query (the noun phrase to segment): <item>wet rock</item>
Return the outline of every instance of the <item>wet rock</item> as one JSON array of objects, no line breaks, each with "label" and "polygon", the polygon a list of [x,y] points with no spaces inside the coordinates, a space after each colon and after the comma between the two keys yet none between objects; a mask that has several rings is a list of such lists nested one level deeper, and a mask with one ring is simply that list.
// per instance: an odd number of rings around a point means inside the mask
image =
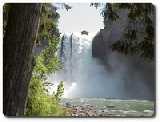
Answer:
[{"label": "wet rock", "polygon": [[[118,101],[121,103],[119,104],[117,104],[117,100],[115,105],[114,102],[109,101],[110,103],[106,105],[107,104],[100,106],[101,105],[97,104],[96,105],[93,101],[90,105],[89,103],[91,100],[85,103],[86,104],[79,102],[78,104],[77,100],[74,102],[69,102],[67,109],[68,108],[69,108],[71,113],[69,115],[73,116],[74,117],[147,117],[145,116],[149,117],[153,115],[154,111],[154,109],[152,110],[148,109],[142,110],[144,111],[134,110],[129,106],[134,104],[135,107],[137,103],[142,102],[148,102],[146,101],[135,101],[137,102],[129,101],[124,101],[128,104],[121,104],[123,101],[124,100]],[[126,105],[128,105],[127,109],[126,110]],[[98,103],[99,103],[99,101],[101,102],[99,99]],[[124,107],[121,106],[124,105]],[[148,107],[151,108],[151,107],[152,106]],[[105,102],[108,100],[104,101]],[[153,105],[152,103],[151,105]],[[143,107],[145,106],[141,106]],[[145,107],[146,109],[146,105]]]},{"label": "wet rock", "polygon": [[64,106],[68,107],[72,107],[71,103],[68,102],[64,104],[66,105]]}]

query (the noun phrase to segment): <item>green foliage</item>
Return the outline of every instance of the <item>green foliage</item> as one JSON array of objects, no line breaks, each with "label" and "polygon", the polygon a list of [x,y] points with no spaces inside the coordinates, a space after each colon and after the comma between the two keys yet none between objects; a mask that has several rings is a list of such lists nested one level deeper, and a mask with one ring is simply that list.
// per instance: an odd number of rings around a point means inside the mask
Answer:
[{"label": "green foliage", "polygon": [[61,64],[60,61],[56,55],[57,47],[59,42],[59,38],[52,38],[52,40],[49,40],[49,44],[48,47],[43,50],[39,56],[37,56],[36,61],[36,66],[34,68],[34,74],[42,78],[45,78],[45,75],[49,74],[58,70],[61,68]]},{"label": "green foliage", "polygon": [[38,56],[36,59],[36,64],[33,71],[33,75],[37,76],[38,77],[42,78],[47,71],[48,70],[47,67],[45,67],[44,63],[43,65],[44,59],[42,56]]},{"label": "green foliage", "polygon": [[55,95],[56,100],[59,101],[60,101],[62,96],[64,92],[64,84],[62,80],[58,86],[57,91]]},{"label": "green foliage", "polygon": [[65,115],[65,111],[64,110],[58,103],[54,96],[48,95],[44,92],[44,89],[43,82],[40,78],[34,77],[32,77],[31,81],[28,95],[28,99],[26,111],[25,115],[28,116],[63,116]]},{"label": "green foliage", "polygon": [[38,45],[41,45],[41,42],[42,40],[47,42],[48,44],[48,45],[41,53],[36,59],[37,64],[34,69],[34,74],[35,74],[40,77],[44,79],[47,74],[54,72],[59,69],[61,68],[61,64],[59,60],[56,55],[57,49],[59,42],[60,38],[59,37],[59,32],[57,28],[57,24],[59,16],[60,15],[56,12],[56,8],[53,6],[49,4],[43,4],[42,7],[41,19],[40,24],[38,36],[38,40],[37,41]]},{"label": "green foliage", "polygon": [[57,89],[56,94],[57,95],[50,95],[46,89],[45,83],[47,82],[45,77],[49,74],[54,72],[61,68],[61,65],[59,60],[56,55],[57,49],[58,44],[60,39],[56,32],[52,30],[57,30],[57,18],[53,18],[53,16],[59,17],[53,9],[52,5],[47,4],[43,4],[42,11],[41,21],[39,31],[38,37],[39,37],[37,42],[40,44],[41,41],[45,39],[47,42],[48,40],[48,46],[36,57],[36,64],[32,73],[32,78],[30,82],[28,97],[25,115],[28,116],[63,116],[66,114],[65,109],[60,106],[59,103],[64,91],[63,84],[63,82],[60,83]]},{"label": "green foliage", "polygon": [[47,4],[43,4],[42,7],[41,17],[40,22],[38,36],[37,43],[41,43],[40,42],[45,39],[47,40],[51,40],[54,37],[58,37],[60,36],[59,31],[57,28],[57,23],[59,18],[59,14],[56,12],[56,8],[50,4],[46,3]]},{"label": "green foliage", "polygon": [[57,51],[57,47],[59,43],[60,38],[59,40],[59,38],[54,38],[56,37],[52,38],[49,40],[49,44],[47,48],[42,52],[42,56],[44,60],[43,61],[44,64],[47,68],[48,69],[46,73],[50,73],[54,72],[59,69],[61,68],[61,64],[59,60],[56,55],[55,55]]}]

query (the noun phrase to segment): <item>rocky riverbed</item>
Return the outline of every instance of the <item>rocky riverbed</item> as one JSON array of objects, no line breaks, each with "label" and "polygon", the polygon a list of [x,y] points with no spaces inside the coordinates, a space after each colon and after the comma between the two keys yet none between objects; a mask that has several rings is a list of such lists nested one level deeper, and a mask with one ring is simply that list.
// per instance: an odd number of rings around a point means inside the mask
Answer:
[{"label": "rocky riverbed", "polygon": [[63,99],[61,103],[69,110],[69,116],[76,117],[150,117],[154,116],[154,104],[152,101],[142,100],[127,100],[111,99],[93,98],[79,98],[75,99]]}]

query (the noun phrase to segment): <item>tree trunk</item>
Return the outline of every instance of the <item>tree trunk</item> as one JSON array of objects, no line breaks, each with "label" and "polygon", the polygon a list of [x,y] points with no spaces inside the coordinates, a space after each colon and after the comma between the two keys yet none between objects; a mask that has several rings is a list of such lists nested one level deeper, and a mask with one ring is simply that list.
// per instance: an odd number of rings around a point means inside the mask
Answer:
[{"label": "tree trunk", "polygon": [[4,107],[3,109],[4,115],[9,116],[19,116],[24,114],[24,111],[25,105],[28,89],[29,82],[31,78],[33,66],[32,63],[33,58],[32,54],[32,50],[37,33],[39,21],[40,20],[41,4],[10,4],[10,9],[8,17],[8,22],[6,28],[6,32],[4,38],[4,48],[3,52],[4,58],[3,63],[4,61],[3,86],[3,101]]}]

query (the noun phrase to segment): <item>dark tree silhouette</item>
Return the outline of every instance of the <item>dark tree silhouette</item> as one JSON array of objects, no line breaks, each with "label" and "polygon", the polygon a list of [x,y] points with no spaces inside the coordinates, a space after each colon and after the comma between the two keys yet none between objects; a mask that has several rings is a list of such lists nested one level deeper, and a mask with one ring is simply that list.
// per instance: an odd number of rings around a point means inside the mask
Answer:
[{"label": "dark tree silhouette", "polygon": [[4,46],[3,52],[4,58],[3,63],[4,61],[3,88],[3,101],[4,107],[3,109],[4,115],[11,116],[16,116],[23,115],[24,113],[25,104],[27,95],[28,87],[32,72],[33,64],[32,60],[33,62],[32,50],[34,43],[35,42],[37,33],[39,20],[40,20],[41,4],[8,4],[10,5],[10,9],[8,14],[8,18],[5,35],[4,36],[4,43],[3,48]]}]

